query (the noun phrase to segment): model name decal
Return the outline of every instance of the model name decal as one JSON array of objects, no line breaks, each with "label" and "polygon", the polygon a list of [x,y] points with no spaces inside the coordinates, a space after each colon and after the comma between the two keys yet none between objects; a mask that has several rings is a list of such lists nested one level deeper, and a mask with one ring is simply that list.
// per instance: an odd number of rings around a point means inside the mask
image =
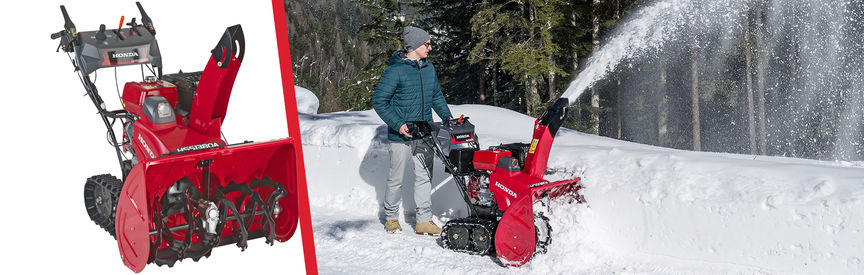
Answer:
[{"label": "model name decal", "polygon": [[124,53],[114,53],[112,54],[112,58],[126,58],[135,57],[139,57],[139,54],[136,52],[126,52]]},{"label": "model name decal", "polygon": [[499,182],[496,182],[495,185],[497,187],[504,191],[506,193],[514,197],[514,198],[518,198],[517,194],[515,192],[504,186]]},{"label": "model name decal", "polygon": [[181,153],[190,151],[194,151],[207,149],[219,147],[220,146],[219,144],[214,142],[209,142],[211,143],[206,143],[187,146],[177,148],[175,152]]},{"label": "model name decal", "polygon": [[108,64],[104,65],[116,65],[120,64],[133,63],[141,61],[141,56],[137,48],[133,48],[131,49],[123,49],[106,51],[106,56],[108,60]]},{"label": "model name decal", "polygon": [[471,135],[469,134],[458,134],[460,135],[455,135],[455,139],[458,140],[466,140],[471,138]]},{"label": "model name decal", "polygon": [[155,158],[155,154],[147,144],[141,135],[139,134],[137,138],[144,148],[148,154],[150,158]]}]

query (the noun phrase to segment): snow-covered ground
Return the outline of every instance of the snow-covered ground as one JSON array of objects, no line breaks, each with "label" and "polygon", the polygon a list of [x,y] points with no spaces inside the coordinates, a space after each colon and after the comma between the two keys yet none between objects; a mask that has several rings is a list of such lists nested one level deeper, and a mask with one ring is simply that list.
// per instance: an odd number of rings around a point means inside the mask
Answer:
[{"label": "snow-covered ground", "polygon": [[[553,230],[550,252],[538,256],[520,268],[502,268],[493,257],[469,255],[445,250],[437,238],[413,235],[413,206],[411,184],[405,184],[402,226],[407,230],[401,234],[385,234],[380,208],[388,170],[386,127],[372,110],[321,114],[300,114],[300,118],[317,254],[321,273],[491,274],[507,273],[558,274],[794,274],[800,273],[839,274],[861,273],[864,267],[864,171],[862,163],[832,162],[773,157],[682,151],[625,142],[564,129],[558,133],[549,162],[550,178],[581,177],[587,204],[553,203],[550,217]],[[534,118],[504,109],[480,105],[451,105],[452,113],[470,116],[477,129],[482,147],[510,142],[528,142]],[[433,181],[433,215],[440,226],[449,219],[465,215],[464,204],[437,160]]]}]

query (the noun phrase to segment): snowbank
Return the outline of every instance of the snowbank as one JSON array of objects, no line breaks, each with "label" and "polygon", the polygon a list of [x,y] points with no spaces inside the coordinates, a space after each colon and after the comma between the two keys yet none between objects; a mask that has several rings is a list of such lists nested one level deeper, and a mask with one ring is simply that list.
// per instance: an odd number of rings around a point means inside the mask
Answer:
[{"label": "snowbank", "polygon": [[318,110],[319,105],[319,101],[317,97],[314,93],[307,89],[299,86],[295,86],[295,97],[297,102],[298,108],[298,113],[316,114]]},{"label": "snowbank", "polygon": [[[455,271],[459,273],[493,272],[592,273],[789,273],[798,272],[832,274],[854,273],[863,270],[864,228],[864,170],[854,164],[783,158],[683,151],[636,144],[584,134],[566,129],[558,133],[549,162],[549,178],[582,177],[587,205],[555,204],[550,218],[553,229],[553,242],[547,254],[538,256],[522,268],[502,268],[489,257],[472,256],[443,249],[435,238],[384,234],[380,209],[388,168],[386,127],[373,111],[300,115],[319,265],[322,271],[343,272],[374,272],[382,270],[421,273]],[[528,142],[534,119],[508,110],[482,105],[450,106],[454,114],[466,113],[476,125],[482,147],[509,142]],[[437,160],[433,180],[433,213],[440,224],[449,219],[465,215],[464,204]],[[408,183],[403,191],[406,231],[413,225],[413,191]],[[368,250],[364,257],[330,258],[354,253],[358,250]]]}]

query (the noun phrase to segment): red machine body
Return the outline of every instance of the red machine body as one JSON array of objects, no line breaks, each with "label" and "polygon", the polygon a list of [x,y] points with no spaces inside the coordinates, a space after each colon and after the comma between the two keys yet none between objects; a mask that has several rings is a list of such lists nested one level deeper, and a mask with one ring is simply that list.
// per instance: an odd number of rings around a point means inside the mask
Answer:
[{"label": "red machine body", "polygon": [[580,186],[576,184],[582,179],[580,178],[551,182],[546,181],[542,177],[545,172],[549,155],[554,138],[547,125],[541,125],[539,118],[535,123],[533,138],[527,153],[523,170],[511,171],[504,167],[498,166],[490,175],[489,189],[493,194],[500,210],[505,210],[504,214],[500,221],[495,234],[495,243],[496,253],[499,259],[504,265],[513,266],[521,266],[531,259],[535,251],[535,218],[533,204],[539,197],[545,195],[552,199],[564,194],[576,194]]},{"label": "red machine body", "polygon": [[[549,200],[568,195],[580,202],[584,201],[578,193],[580,178],[549,182],[543,178],[554,139],[561,125],[568,99],[560,99],[535,121],[531,143],[516,143],[493,146],[486,150],[477,150],[478,146],[462,149],[450,149],[450,155],[446,157],[433,138],[427,139],[442,160],[460,188],[469,210],[468,217],[448,221],[443,228],[444,246],[453,250],[475,254],[491,253],[492,246],[500,262],[507,266],[520,266],[528,262],[537,251],[544,252],[551,239],[551,230],[544,212],[548,209],[535,209],[535,203]],[[441,131],[454,132],[473,136],[473,126],[455,126],[448,124]],[[463,165],[463,157],[471,154],[471,168]],[[451,146],[457,144],[451,138]],[[494,238],[494,243],[490,242],[489,238]]]},{"label": "red machine body", "polygon": [[[134,124],[130,140],[138,161],[127,177],[118,200],[116,216],[116,234],[122,261],[133,271],[139,272],[150,262],[173,265],[174,261],[187,257],[195,259],[208,255],[213,246],[235,243],[245,250],[246,240],[261,237],[284,242],[292,236],[297,226],[296,165],[293,139],[288,138],[265,142],[230,145],[220,138],[221,126],[225,116],[234,80],[242,62],[243,52],[235,47],[242,35],[239,25],[228,29],[201,74],[188,116],[177,113],[173,121],[160,123],[149,118],[142,107],[146,99],[152,97],[163,97],[173,110],[179,106],[177,85],[161,80],[149,82],[129,82],[124,88],[123,100],[126,110],[140,117]],[[203,211],[195,210],[195,204],[184,211],[173,213],[164,209],[172,188],[182,182],[187,190],[186,204],[213,202],[218,205],[224,221],[220,220],[218,236],[205,240],[206,235],[189,228],[190,224],[199,223]],[[211,247],[192,251],[202,243],[210,243]],[[176,242],[184,242],[178,249]]]},{"label": "red machine body", "polygon": [[472,161],[474,168],[480,170],[494,171],[500,158],[503,157],[510,157],[512,152],[508,151],[490,149],[492,150],[480,150],[475,152]]},{"label": "red machine body", "polygon": [[141,117],[147,118],[143,113],[142,106],[146,97],[153,96],[161,96],[167,99],[175,109],[178,101],[177,95],[178,93],[177,86],[169,82],[161,80],[156,80],[152,82],[127,82],[124,86],[122,97],[121,97],[124,108],[126,110]]},{"label": "red machine body", "polygon": [[[191,145],[202,145],[198,147],[213,147],[223,146],[227,143],[220,138],[218,129],[213,133],[197,130],[189,126],[190,120],[184,115],[176,113],[174,121],[165,123],[154,123],[149,117],[145,115],[142,107],[146,98],[153,96],[160,96],[166,99],[172,109],[176,109],[178,104],[178,90],[177,86],[169,82],[161,80],[157,80],[150,82],[130,82],[125,85],[122,98],[125,109],[140,118],[133,125],[133,136],[123,136],[126,140],[131,141],[132,150],[142,153],[138,155],[140,161],[152,160],[175,151],[179,148]],[[211,93],[201,93],[200,100],[212,97]],[[212,69],[205,75],[211,75],[218,71]],[[220,126],[222,123],[213,123]],[[201,89],[206,92],[206,87]]]}]

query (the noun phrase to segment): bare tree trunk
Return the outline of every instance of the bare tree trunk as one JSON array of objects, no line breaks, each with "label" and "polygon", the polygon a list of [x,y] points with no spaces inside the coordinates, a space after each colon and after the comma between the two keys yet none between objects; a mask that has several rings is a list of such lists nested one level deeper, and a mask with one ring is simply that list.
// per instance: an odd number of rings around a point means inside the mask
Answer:
[{"label": "bare tree trunk", "polygon": [[700,118],[699,75],[699,56],[697,44],[697,39],[693,39],[691,62],[691,100],[692,112],[691,116],[692,122],[693,150],[696,151],[701,151],[701,135]]},{"label": "bare tree trunk", "polygon": [[757,77],[759,124],[759,135],[760,153],[763,155],[767,155],[767,137],[766,120],[765,97],[765,59],[764,42],[763,23],[762,19],[763,13],[761,2],[757,7],[756,24],[756,28],[755,32],[756,36],[757,62]]},{"label": "bare tree trunk", "polygon": [[[548,73],[548,94],[549,100],[554,102],[557,98],[558,96],[557,92],[557,88],[555,82],[556,79],[554,70],[550,69]],[[553,64],[553,69],[555,63],[554,59],[550,55],[549,60],[550,58],[550,63]]]},{"label": "bare tree trunk", "polygon": [[499,101],[498,82],[498,67],[497,63],[492,65],[492,97],[493,105],[496,106],[501,106]]},{"label": "bare tree trunk", "polygon": [[744,24],[744,28],[745,40],[748,41],[745,45],[744,50],[745,57],[746,75],[747,110],[748,114],[748,126],[750,153],[755,155],[757,153],[756,142],[756,129],[754,105],[752,67],[752,49],[753,43],[750,43],[752,36],[750,31],[749,22]]},{"label": "bare tree trunk", "polygon": [[486,92],[486,88],[487,76],[485,70],[483,66],[477,66],[476,70],[477,70],[478,77],[477,78],[479,82],[478,89],[478,95],[479,103],[484,104],[486,103],[486,99],[487,97]]},{"label": "bare tree trunk", "polygon": [[536,77],[530,76],[525,80],[526,88],[525,92],[526,104],[526,113],[532,116],[538,115],[534,112],[536,112],[540,103],[540,100],[537,87],[538,82]]},{"label": "bare tree trunk", "polygon": [[[599,93],[595,87],[590,88],[590,105],[591,107],[589,119],[590,127],[590,132],[594,134],[599,134],[599,101],[600,103]],[[592,32],[592,36],[593,52],[596,52],[600,46],[599,34],[600,28],[600,5],[602,0],[592,0],[593,11],[592,14],[592,23],[593,27]]]},{"label": "bare tree trunk", "polygon": [[[616,121],[616,139],[622,139],[622,120],[621,116],[622,112],[622,108],[621,83],[621,73],[616,73],[615,103]],[[620,0],[615,0],[615,13],[614,17],[616,21],[620,19],[621,10],[620,9]],[[664,83],[665,86],[665,68],[663,71]],[[665,99],[665,91],[664,93],[664,101]],[[661,92],[665,90],[661,90]]]},{"label": "bare tree trunk", "polygon": [[623,128],[622,121],[622,104],[623,96],[622,98],[621,78],[620,74],[616,75],[615,102],[616,106],[615,110],[616,114],[616,139],[622,139],[623,137],[622,126]]},{"label": "bare tree trunk", "polygon": [[[525,82],[526,89],[525,93],[526,107],[526,113],[531,116],[534,116],[537,110],[540,103],[540,99],[538,89],[538,83],[537,76],[530,75],[526,77]],[[526,2],[529,22],[534,22],[536,19],[536,5],[534,1],[528,0]],[[535,30],[531,29],[529,37],[533,37],[535,34]]]},{"label": "bare tree trunk", "polygon": [[[577,49],[579,44],[577,39],[573,39],[572,44],[572,55],[573,61],[571,70],[573,75],[576,75],[579,70],[579,57]],[[577,20],[577,12],[574,8],[573,11],[570,15],[571,25],[573,27],[578,27],[579,23]]]},{"label": "bare tree trunk", "polygon": [[666,95],[667,72],[665,63],[660,65],[660,72],[656,102],[657,102],[657,118],[658,140],[658,146],[668,146],[669,142],[668,133],[668,99]]},{"label": "bare tree trunk", "polygon": [[[556,89],[557,89],[555,82],[556,76],[555,78],[555,73],[554,69],[556,68],[555,61],[554,57],[550,54],[549,59],[550,64],[552,65],[548,72],[548,100],[554,102],[558,97]],[[552,28],[552,24],[551,20],[547,19],[546,26],[548,31]]]},{"label": "bare tree trunk", "polygon": [[[571,70],[573,75],[577,75],[579,71],[579,55],[577,49],[579,45],[578,40],[574,39],[572,42],[572,55],[573,61]],[[571,101],[575,103],[572,105],[574,117],[577,119],[577,123],[581,123],[581,115],[582,107],[579,98],[572,98]],[[576,8],[572,12],[570,15],[571,22],[571,26],[576,27],[579,25]]]}]

